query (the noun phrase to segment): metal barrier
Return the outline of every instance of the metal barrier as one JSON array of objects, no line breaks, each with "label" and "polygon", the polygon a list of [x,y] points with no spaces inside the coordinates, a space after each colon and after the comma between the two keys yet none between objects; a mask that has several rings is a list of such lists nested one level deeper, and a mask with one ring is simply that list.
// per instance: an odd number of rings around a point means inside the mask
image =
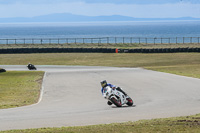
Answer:
[{"label": "metal barrier", "polygon": [[135,37],[102,37],[100,38],[33,38],[15,39],[0,39],[0,44],[181,44],[187,43],[194,44],[199,44],[200,42],[200,37],[180,37],[162,38],[153,38]]}]

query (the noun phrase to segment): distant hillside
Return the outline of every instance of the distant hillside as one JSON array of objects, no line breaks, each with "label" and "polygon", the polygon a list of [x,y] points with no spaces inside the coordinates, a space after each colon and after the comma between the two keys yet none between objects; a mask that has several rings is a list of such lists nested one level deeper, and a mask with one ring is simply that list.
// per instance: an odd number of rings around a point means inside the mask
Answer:
[{"label": "distant hillside", "polygon": [[8,23],[25,22],[84,22],[101,21],[159,21],[163,20],[161,21],[167,20],[165,21],[172,20],[200,20],[200,18],[185,17],[179,18],[136,18],[124,16],[117,15],[107,16],[91,16],[75,15],[67,13],[58,13],[56,14],[52,14],[40,16],[28,18],[23,17],[9,18],[0,18],[0,23]]}]

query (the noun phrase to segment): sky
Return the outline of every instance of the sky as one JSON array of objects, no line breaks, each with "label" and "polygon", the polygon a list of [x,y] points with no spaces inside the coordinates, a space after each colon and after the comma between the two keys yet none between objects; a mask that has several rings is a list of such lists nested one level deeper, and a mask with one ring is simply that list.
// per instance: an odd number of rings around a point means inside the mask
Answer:
[{"label": "sky", "polygon": [[200,18],[200,0],[0,0],[0,18],[21,17],[32,17],[36,16],[47,15],[57,13],[69,13],[77,15],[94,16],[103,16],[116,15],[120,15],[139,18],[170,18],[189,17]]}]

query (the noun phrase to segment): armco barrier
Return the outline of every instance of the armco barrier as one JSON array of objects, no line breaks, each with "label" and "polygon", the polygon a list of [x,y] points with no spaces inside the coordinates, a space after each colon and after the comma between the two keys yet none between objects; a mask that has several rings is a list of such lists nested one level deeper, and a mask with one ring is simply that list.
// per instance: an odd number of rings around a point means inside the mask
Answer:
[{"label": "armco barrier", "polygon": [[148,48],[150,49],[144,48],[126,49],[117,49],[117,50],[114,48],[10,48],[6,49],[0,49],[0,54],[9,54],[26,53],[169,53],[186,52],[200,52],[200,48]]}]

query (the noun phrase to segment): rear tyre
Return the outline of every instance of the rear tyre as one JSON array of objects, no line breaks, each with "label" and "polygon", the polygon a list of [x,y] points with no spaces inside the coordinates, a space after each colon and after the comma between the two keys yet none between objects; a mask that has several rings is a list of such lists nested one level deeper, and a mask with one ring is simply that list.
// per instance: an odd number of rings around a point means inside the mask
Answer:
[{"label": "rear tyre", "polygon": [[122,106],[121,102],[117,101],[117,99],[116,99],[113,97],[110,99],[112,103],[116,105],[117,107],[121,107]]},{"label": "rear tyre", "polygon": [[133,104],[133,100],[131,98],[127,98],[127,101],[129,102],[125,103],[129,106],[132,106]]}]

